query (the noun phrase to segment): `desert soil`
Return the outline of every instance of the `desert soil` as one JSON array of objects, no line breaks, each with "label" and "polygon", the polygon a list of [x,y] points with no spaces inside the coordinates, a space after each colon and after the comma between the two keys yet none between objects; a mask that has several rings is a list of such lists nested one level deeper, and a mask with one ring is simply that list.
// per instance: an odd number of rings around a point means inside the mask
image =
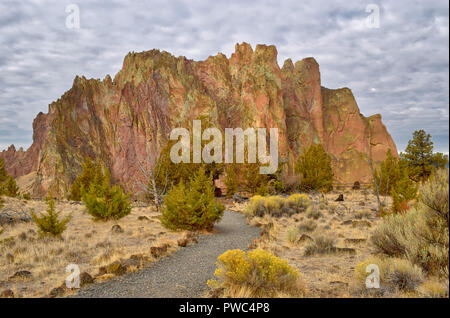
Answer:
[{"label": "desert soil", "polygon": [[[313,205],[321,213],[315,218],[309,217],[306,212],[278,218],[267,216],[260,218],[246,218],[243,213],[245,203],[225,202],[228,207],[221,222],[217,224],[214,233],[201,235],[185,247],[178,247],[179,240],[188,237],[190,233],[168,231],[160,224],[159,215],[152,207],[135,206],[131,214],[117,222],[93,222],[83,205],[65,201],[57,203],[57,209],[63,215],[72,213],[73,218],[61,240],[44,240],[37,235],[35,225],[31,222],[19,222],[13,225],[3,224],[0,239],[4,241],[0,246],[0,292],[10,288],[16,297],[37,297],[48,296],[52,289],[61,285],[67,275],[66,266],[71,263],[79,265],[82,272],[86,272],[93,276],[95,283],[83,287],[76,293],[68,293],[76,297],[208,297],[207,280],[213,278],[217,257],[227,250],[232,249],[263,248],[286,260],[302,274],[311,297],[340,297],[359,296],[352,291],[353,273],[355,266],[369,257],[373,251],[369,238],[380,219],[376,211],[376,197],[364,191],[350,191],[346,190],[343,202],[334,202],[339,193],[330,193],[325,196],[309,195]],[[334,246],[348,251],[305,256],[305,250],[309,239],[322,235],[334,240]],[[28,201],[8,198],[2,211],[16,211],[22,217],[32,208],[42,212],[47,208],[44,201]],[[116,275],[102,272],[102,268],[114,262],[128,260],[133,257],[146,260],[144,264],[127,267],[126,273]],[[294,228],[300,229],[299,237],[303,235],[306,240],[288,240],[288,232]],[[161,256],[152,256],[148,251],[153,247],[168,246]],[[24,270],[30,272],[31,276],[12,280],[13,274]],[[117,224],[123,229],[123,233],[115,233],[110,229]],[[390,205],[390,198],[383,198],[386,205]],[[305,229],[305,224],[314,225],[312,229]]]}]

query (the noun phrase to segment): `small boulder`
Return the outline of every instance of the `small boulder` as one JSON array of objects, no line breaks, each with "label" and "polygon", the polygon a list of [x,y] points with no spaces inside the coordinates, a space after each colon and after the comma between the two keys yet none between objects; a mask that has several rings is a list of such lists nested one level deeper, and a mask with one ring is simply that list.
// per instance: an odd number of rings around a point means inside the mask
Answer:
[{"label": "small boulder", "polygon": [[139,268],[141,262],[135,259],[129,258],[130,259],[121,260],[121,263],[123,267],[124,267],[126,271],[128,271],[132,268]]},{"label": "small boulder", "polygon": [[49,294],[49,297],[52,298],[59,297],[64,295],[67,289],[64,284],[60,286],[52,289]]},{"label": "small boulder", "polygon": [[112,226],[111,231],[111,232],[116,234],[123,233],[124,231],[120,225],[116,224]]},{"label": "small boulder", "polygon": [[344,195],[343,194],[339,194],[338,198],[334,201],[336,202],[340,202],[344,201]]},{"label": "small boulder", "polygon": [[365,206],[365,202],[364,201],[360,201],[359,204],[359,206]]},{"label": "small boulder", "polygon": [[32,277],[32,273],[30,271],[22,270],[23,271],[18,271],[13,275],[8,279],[14,280],[17,279],[24,279],[22,280],[28,279]]},{"label": "small boulder", "polygon": [[359,181],[355,181],[352,188],[354,190],[360,190],[361,186]]},{"label": "small boulder", "polygon": [[162,256],[165,252],[167,252],[168,245],[166,244],[165,244],[161,246],[153,246],[150,248],[150,252],[151,254],[154,258],[158,258]]},{"label": "small boulder", "polygon": [[313,238],[306,234],[302,234],[298,239],[297,241],[298,243],[307,242],[307,241],[312,242],[313,240]]},{"label": "small boulder", "polygon": [[10,289],[9,289],[2,291],[0,294],[0,298],[14,298],[14,292]]},{"label": "small boulder", "polygon": [[348,247],[340,248],[341,247],[336,247],[334,248],[335,252],[342,253],[346,253],[351,255],[355,255],[356,254],[356,250],[353,248],[346,248]]},{"label": "small boulder", "polygon": [[119,276],[125,274],[126,270],[126,269],[120,261],[116,261],[106,266],[106,272],[109,274],[113,274],[117,276]]},{"label": "small boulder", "polygon": [[188,240],[185,238],[181,238],[180,240],[179,238],[177,242],[178,246],[182,247],[186,247],[187,246]]},{"label": "small boulder", "polygon": [[349,219],[351,220],[346,220],[341,223],[341,225],[349,225],[353,223],[353,220]]},{"label": "small boulder", "polygon": [[150,219],[146,216],[138,216],[138,220],[141,221],[147,221]]},{"label": "small boulder", "polygon": [[82,287],[87,285],[90,284],[94,283],[94,279],[93,278],[90,274],[86,272],[82,272],[80,275],[80,286]]}]

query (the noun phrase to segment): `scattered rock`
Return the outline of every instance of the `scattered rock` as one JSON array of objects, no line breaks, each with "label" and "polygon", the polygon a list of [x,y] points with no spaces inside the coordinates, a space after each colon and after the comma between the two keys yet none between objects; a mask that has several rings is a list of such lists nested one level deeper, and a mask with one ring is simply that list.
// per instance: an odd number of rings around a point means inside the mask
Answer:
[{"label": "scattered rock", "polygon": [[106,266],[101,266],[98,270],[98,272],[96,276],[97,278],[106,274],[107,274]]},{"label": "scattered rock", "polygon": [[359,206],[365,206],[365,202],[364,201],[360,201],[359,204]]},{"label": "scattered rock", "polygon": [[90,284],[94,283],[94,279],[90,274],[86,272],[82,272],[80,275],[80,286],[82,287],[87,285]]},{"label": "scattered rock", "polygon": [[117,276],[119,276],[125,274],[126,270],[125,266],[119,261],[116,261],[106,266],[106,273],[109,274],[113,274]]},{"label": "scattered rock", "polygon": [[360,187],[360,183],[359,181],[355,181],[352,188],[354,190],[360,190],[361,186]]},{"label": "scattered rock", "polygon": [[65,293],[67,289],[65,285],[66,284],[64,284],[60,286],[52,289],[49,294],[49,297],[53,298],[63,296]]},{"label": "scattered rock", "polygon": [[182,238],[177,241],[178,246],[182,247],[186,247],[188,242],[189,241],[185,238]]},{"label": "scattered rock", "polygon": [[255,238],[257,239],[254,239],[249,243],[248,248],[249,250],[254,249],[255,249],[259,246],[258,245],[261,241],[261,239],[259,238]]},{"label": "scattered rock", "polygon": [[234,193],[232,197],[232,199],[234,202],[241,203],[245,202],[247,199],[240,195],[241,194],[235,193]]},{"label": "scattered rock", "polygon": [[23,271],[18,271],[13,275],[8,279],[10,279],[14,280],[15,279],[28,279],[32,277],[32,273],[30,271],[22,270]]},{"label": "scattered rock", "polygon": [[116,234],[123,233],[124,231],[120,225],[116,224],[112,226],[111,231],[111,232]]},{"label": "scattered rock", "polygon": [[353,223],[353,220],[349,219],[351,220],[346,220],[341,223],[341,225],[349,225]]},{"label": "scattered rock", "polygon": [[2,291],[0,294],[0,298],[14,298],[14,292],[10,289],[9,289]]},{"label": "scattered rock", "polygon": [[340,202],[344,201],[344,195],[343,194],[339,194],[338,198],[334,201],[336,202]]},{"label": "scattered rock", "polygon": [[150,219],[146,216],[139,216],[138,219],[140,221],[147,221]]},{"label": "scattered rock", "polygon": [[347,282],[339,281],[330,281],[329,284],[334,286],[337,287],[337,286],[346,287],[348,286],[348,283]]},{"label": "scattered rock", "polygon": [[32,220],[31,216],[26,212],[24,211],[13,210],[8,208],[4,209],[0,212],[0,225],[9,224],[7,225],[12,225],[21,222],[31,222]]},{"label": "scattered rock", "polygon": [[133,254],[135,255],[131,255],[130,258],[131,259],[136,261],[141,262],[146,260],[146,256],[143,254]]},{"label": "scattered rock", "polygon": [[354,255],[356,254],[356,250],[353,248],[348,248],[346,247],[342,248],[338,247],[334,247],[334,251],[338,253],[345,253],[349,254]]},{"label": "scattered rock", "polygon": [[161,246],[154,246],[150,248],[150,252],[151,254],[154,258],[158,258],[162,256],[165,252],[167,252],[168,245],[166,244],[165,244]]},{"label": "scattered rock", "polygon": [[366,241],[366,239],[364,238],[346,238],[344,241],[347,243],[361,243]]},{"label": "scattered rock", "polygon": [[298,243],[302,243],[308,241],[313,241],[313,238],[306,234],[302,234],[297,241]]},{"label": "scattered rock", "polygon": [[122,265],[125,269],[127,271],[132,268],[139,268],[140,264],[140,261],[135,259],[129,258],[131,259],[122,260],[120,261]]}]

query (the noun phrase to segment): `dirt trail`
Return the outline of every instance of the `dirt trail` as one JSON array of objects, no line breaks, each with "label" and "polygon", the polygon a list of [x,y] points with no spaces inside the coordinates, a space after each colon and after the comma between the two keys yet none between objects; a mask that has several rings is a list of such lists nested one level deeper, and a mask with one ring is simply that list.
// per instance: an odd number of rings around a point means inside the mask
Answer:
[{"label": "dirt trail", "polygon": [[252,240],[260,235],[260,229],[246,225],[245,217],[241,214],[226,210],[220,223],[216,225],[216,233],[212,235],[203,235],[198,238],[198,243],[178,250],[154,263],[151,267],[104,282],[92,285],[82,289],[73,297],[114,297],[153,297],[157,298],[194,297],[200,297],[207,289],[206,280],[213,278],[213,273],[216,267],[215,263],[219,255],[230,249],[247,249],[248,245]]}]

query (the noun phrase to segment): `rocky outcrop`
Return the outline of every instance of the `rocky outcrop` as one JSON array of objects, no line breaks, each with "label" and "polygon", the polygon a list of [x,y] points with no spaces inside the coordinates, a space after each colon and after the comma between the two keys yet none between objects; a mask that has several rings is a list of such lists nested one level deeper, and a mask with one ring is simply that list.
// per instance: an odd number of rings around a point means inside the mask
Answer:
[{"label": "rocky outcrop", "polygon": [[195,61],[156,50],[129,54],[125,57],[122,68],[113,80],[108,74],[103,80],[76,77],[71,88],[56,101],[50,104],[48,114],[39,113],[33,124],[33,144],[27,151],[17,150],[13,146],[0,153],[0,157],[5,159],[7,171],[13,175],[27,180],[27,186],[33,195],[41,196],[50,191],[55,195],[65,194],[81,168],[81,163],[86,156],[99,159],[110,168],[113,180],[123,185],[129,190],[136,191],[136,180],[142,177],[142,166],[148,166],[167,142],[170,131],[175,127],[190,127],[194,119],[204,119],[217,127],[279,127],[279,156],[289,162],[292,169],[295,156],[312,143],[322,143],[333,159],[334,171],[337,181],[348,183],[369,181],[371,177],[368,161],[370,150],[375,163],[383,160],[389,147],[395,155],[397,150],[379,115],[365,117],[361,114],[351,91],[347,88],[332,90],[321,86],[319,66],[312,57],[294,63],[288,58],[281,69],[277,62],[277,49],[273,46],[257,45],[254,51],[248,43],[236,44],[235,51],[229,59],[220,53],[203,61]]}]

